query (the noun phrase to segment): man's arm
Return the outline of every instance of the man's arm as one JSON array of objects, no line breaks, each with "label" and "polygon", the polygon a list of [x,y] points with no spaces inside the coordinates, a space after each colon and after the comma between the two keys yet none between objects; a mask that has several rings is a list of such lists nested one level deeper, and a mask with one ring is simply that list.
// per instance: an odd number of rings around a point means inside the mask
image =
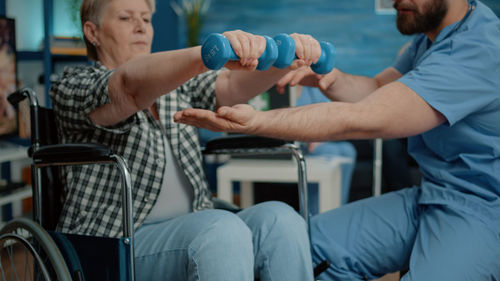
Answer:
[{"label": "man's arm", "polygon": [[397,80],[402,76],[397,70],[391,67],[387,68],[372,78],[369,77],[353,75],[345,73],[336,68],[329,73],[324,75],[314,74],[310,68],[304,67],[287,74],[276,84],[281,88],[288,84],[291,86],[300,85],[314,87],[318,87],[331,101],[356,102],[361,100],[381,87]]},{"label": "man's arm", "polygon": [[363,76],[358,76],[344,73],[337,69],[335,69],[330,73],[324,76],[319,82],[319,86],[325,95],[333,101],[356,102],[361,100],[379,88],[389,83],[397,80],[402,75],[393,68],[389,67],[372,78]]},{"label": "man's arm", "polygon": [[336,102],[316,104],[300,107],[262,112],[257,112],[245,105],[239,105],[232,107],[222,107],[215,113],[208,111],[190,109],[177,113],[174,118],[175,121],[219,131],[226,131],[246,133],[284,139],[307,141],[318,141],[356,139],[393,138],[412,136],[429,130],[443,123],[445,119],[442,114],[436,111],[411,89],[399,82],[392,82],[380,88],[359,102],[354,103]]}]

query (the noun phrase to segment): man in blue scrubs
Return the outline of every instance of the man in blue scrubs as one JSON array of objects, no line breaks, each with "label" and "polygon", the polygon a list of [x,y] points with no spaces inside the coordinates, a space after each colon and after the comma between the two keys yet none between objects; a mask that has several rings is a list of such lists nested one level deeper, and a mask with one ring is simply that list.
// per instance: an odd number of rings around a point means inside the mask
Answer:
[{"label": "man in blue scrubs", "polygon": [[222,107],[216,112],[189,109],[176,114],[176,121],[217,130],[240,132],[305,141],[409,137],[408,149],[419,165],[424,178],[420,185],[357,202],[313,217],[311,233],[313,257],[315,265],[326,259],[332,264],[319,278],[323,280],[371,280],[390,272],[407,269],[402,281],[479,281],[500,280],[500,20],[487,6],[476,0],[395,0],[398,28],[402,34],[416,34],[410,45],[396,60],[395,64],[372,78],[348,75],[337,69],[323,76],[316,75],[309,69],[301,69],[283,78],[279,84],[318,86],[333,102],[265,112],[257,112],[245,105]]}]

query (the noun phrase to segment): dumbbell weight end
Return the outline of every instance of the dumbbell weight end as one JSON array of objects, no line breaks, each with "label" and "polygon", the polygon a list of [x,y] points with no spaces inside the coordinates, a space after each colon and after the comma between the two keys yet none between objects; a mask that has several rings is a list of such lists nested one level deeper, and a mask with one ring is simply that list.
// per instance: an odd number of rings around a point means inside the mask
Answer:
[{"label": "dumbbell weight end", "polygon": [[321,49],[322,51],[319,59],[317,63],[311,65],[311,68],[315,73],[320,74],[326,74],[332,71],[333,68],[335,63],[336,51],[335,47],[330,43],[329,42],[321,41],[320,43]]},{"label": "dumbbell weight end", "polygon": [[212,33],[207,37],[202,45],[201,54],[203,62],[207,68],[214,70],[220,69],[226,64],[228,60],[239,60],[239,59],[234,52],[228,40],[224,35],[216,33]]}]

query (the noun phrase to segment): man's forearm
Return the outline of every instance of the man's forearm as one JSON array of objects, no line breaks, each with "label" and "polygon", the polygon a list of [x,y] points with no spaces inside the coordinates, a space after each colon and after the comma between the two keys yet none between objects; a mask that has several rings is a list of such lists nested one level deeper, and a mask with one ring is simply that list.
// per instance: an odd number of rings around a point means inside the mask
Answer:
[{"label": "man's forearm", "polygon": [[352,104],[337,102],[329,103],[315,104],[293,108],[281,109],[263,112],[259,112],[255,122],[248,133],[258,135],[289,140],[310,141],[324,141],[342,139],[349,137],[351,132],[349,127],[351,114],[349,112],[353,109]]},{"label": "man's forearm", "polygon": [[336,79],[335,83],[324,93],[333,101],[354,102],[358,102],[383,86],[395,81],[402,76],[397,70],[392,67],[388,67],[374,77],[373,78],[362,76],[358,76],[344,73],[337,69],[333,69],[332,73]]},{"label": "man's forearm", "polygon": [[386,85],[375,91],[366,98],[359,102],[353,103],[337,102],[321,103],[287,109],[259,112],[254,121],[250,122],[248,133],[291,140],[312,141],[385,138],[398,138],[416,135],[436,127],[446,121],[445,117],[431,106],[415,92],[402,83],[395,82]]},{"label": "man's forearm", "polygon": [[352,102],[358,102],[377,89],[379,86],[376,79],[372,78],[363,76],[358,76],[345,73],[335,68],[333,71],[337,77],[335,83],[327,90],[325,94],[333,101]]}]

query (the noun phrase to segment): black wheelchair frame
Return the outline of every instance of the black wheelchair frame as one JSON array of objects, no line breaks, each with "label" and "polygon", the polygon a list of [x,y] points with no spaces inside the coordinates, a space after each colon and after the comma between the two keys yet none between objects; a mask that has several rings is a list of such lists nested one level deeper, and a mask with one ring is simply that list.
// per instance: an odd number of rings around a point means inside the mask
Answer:
[{"label": "black wheelchair frame", "polygon": [[[57,144],[57,133],[52,110],[39,106],[37,97],[35,92],[27,87],[10,94],[8,99],[11,104],[16,105],[27,98],[30,105],[31,137],[31,146],[28,150],[28,154],[32,159],[33,221],[37,224],[30,223],[30,229],[40,233],[48,232],[49,236],[43,235],[46,239],[37,241],[44,248],[54,248],[43,243],[56,245],[58,249],[49,251],[63,256],[69,269],[71,279],[67,279],[67,273],[56,272],[57,280],[134,280],[134,230],[131,181],[127,165],[123,158],[113,153],[108,147],[97,144]],[[58,166],[87,165],[90,164],[103,164],[114,165],[119,169],[122,180],[121,196],[122,200],[122,218],[123,236],[119,238],[111,238],[59,233],[55,229],[62,206],[62,185],[58,179]],[[102,256],[106,251],[95,252],[95,245],[107,248],[112,253],[123,253],[109,267],[99,262],[104,259],[109,260],[111,255]],[[26,219],[15,220],[4,227],[1,233],[8,233],[20,228],[26,228]],[[107,277],[103,279],[102,274],[97,277],[95,273],[109,272]],[[50,253],[46,252],[48,259],[52,261]],[[114,268],[119,272],[113,274]],[[54,259],[60,263],[61,259]]]}]

